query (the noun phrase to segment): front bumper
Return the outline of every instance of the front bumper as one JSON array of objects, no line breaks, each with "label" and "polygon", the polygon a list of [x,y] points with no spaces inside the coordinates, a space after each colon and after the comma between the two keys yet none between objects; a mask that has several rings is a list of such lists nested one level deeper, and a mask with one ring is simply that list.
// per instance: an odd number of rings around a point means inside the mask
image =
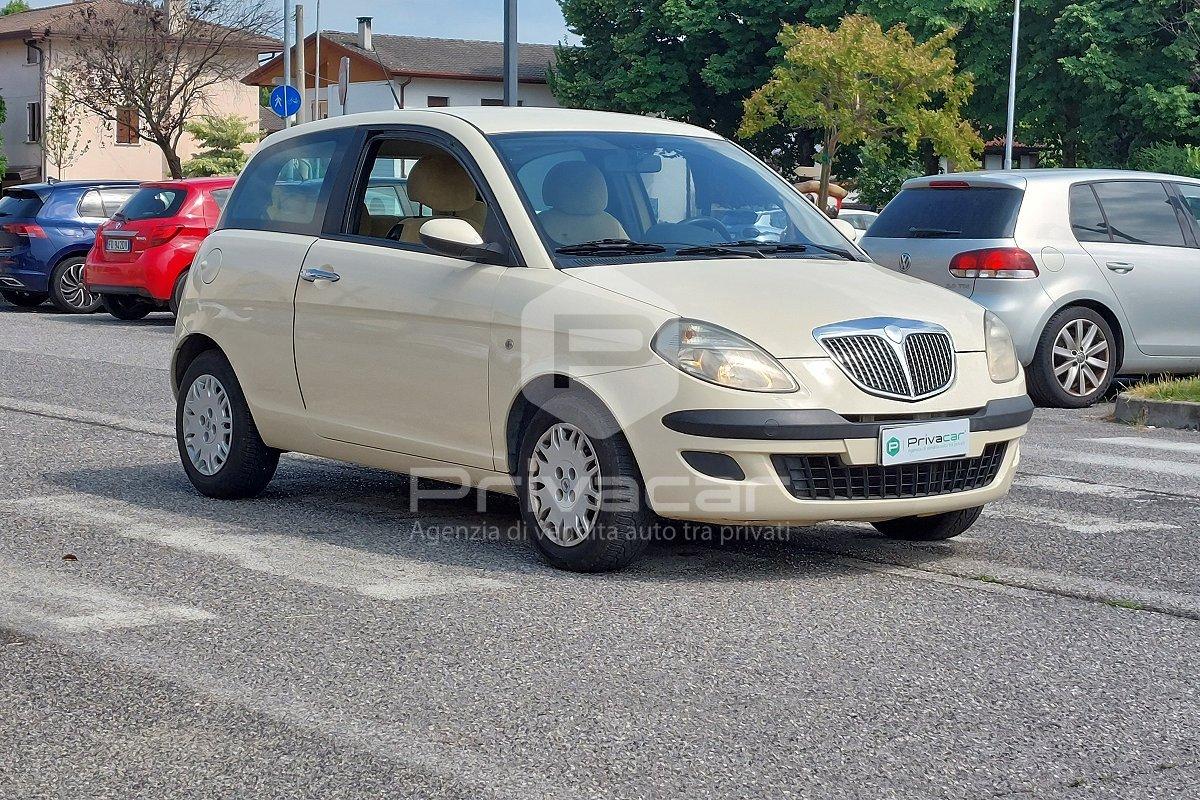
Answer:
[{"label": "front bumper", "polygon": [[[609,403],[636,457],[652,508],[663,517],[721,524],[808,525],[838,520],[872,521],[947,512],[987,504],[1007,494],[1020,459],[1019,441],[1033,412],[1021,377],[1006,385],[993,385],[973,362],[978,354],[962,353],[956,386],[936,398],[910,403],[869,397],[849,383],[828,359],[792,360],[784,363],[811,392],[821,380],[833,391],[820,390],[821,398],[837,398],[840,413],[822,407],[811,395],[755,395],[697,383],[665,364],[593,377],[588,384]],[[856,468],[879,464],[879,426],[959,417],[971,419],[968,459],[981,459],[998,444],[1004,450],[991,480],[974,488],[910,497],[868,495],[870,499],[799,499],[784,481],[777,456],[830,456],[838,464]],[[720,453],[737,463],[730,478],[696,460],[693,453]],[[966,376],[983,374],[984,382],[970,381]],[[664,397],[653,397],[661,384]]]}]

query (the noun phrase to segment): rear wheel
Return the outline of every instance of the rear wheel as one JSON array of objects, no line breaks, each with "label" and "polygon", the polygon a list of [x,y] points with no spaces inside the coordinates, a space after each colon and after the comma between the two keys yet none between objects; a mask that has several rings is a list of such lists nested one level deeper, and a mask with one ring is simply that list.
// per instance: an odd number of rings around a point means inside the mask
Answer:
[{"label": "rear wheel", "polygon": [[33,308],[41,305],[47,298],[49,294],[44,293],[14,290],[0,290],[0,295],[9,303],[15,306],[26,308]]},{"label": "rear wheel", "polygon": [[976,522],[982,513],[983,507],[979,506],[952,512],[928,516],[913,516],[873,523],[874,527],[881,533],[892,538],[914,541],[933,541],[949,539],[966,531]]},{"label": "rear wheel", "polygon": [[1051,318],[1042,334],[1027,376],[1029,395],[1040,405],[1049,407],[1080,408],[1091,406],[1105,396],[1111,385],[1118,367],[1116,340],[1110,324],[1094,310],[1084,307],[1070,307],[1060,311]]},{"label": "rear wheel", "polygon": [[154,304],[142,299],[127,295],[103,295],[102,302],[104,309],[113,316],[121,320],[132,321],[138,320],[143,318],[156,308]]},{"label": "rear wheel", "polygon": [[281,452],[269,447],[262,441],[237,378],[225,357],[217,351],[209,350],[197,357],[185,371],[177,401],[176,429],[178,450],[187,476],[196,489],[206,496],[227,499],[247,498],[258,495],[273,478]]},{"label": "rear wheel", "polygon": [[67,313],[93,313],[101,306],[101,296],[89,292],[83,284],[84,259],[79,256],[65,259],[57,264],[51,274],[49,295],[51,302],[57,310]]},{"label": "rear wheel", "polygon": [[557,568],[581,572],[615,571],[633,562],[646,548],[657,521],[646,501],[641,477],[628,443],[606,413],[584,398],[562,395],[538,412],[523,435],[518,464],[519,497],[522,520],[541,556]]}]

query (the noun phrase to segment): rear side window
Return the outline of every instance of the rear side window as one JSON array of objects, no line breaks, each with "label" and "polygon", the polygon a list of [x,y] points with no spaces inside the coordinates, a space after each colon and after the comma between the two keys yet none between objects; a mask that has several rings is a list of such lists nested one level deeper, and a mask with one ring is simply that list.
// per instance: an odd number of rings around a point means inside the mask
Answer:
[{"label": "rear side window", "polygon": [[145,187],[137,191],[125,204],[121,209],[121,215],[125,220],[130,221],[164,218],[176,216],[186,200],[187,190],[177,188]]},{"label": "rear side window", "polygon": [[77,206],[77,212],[80,217],[91,218],[106,218],[109,216],[105,211],[104,204],[98,190],[88,190],[81,197]]},{"label": "rear side window", "polygon": [[1181,246],[1185,244],[1183,233],[1174,203],[1164,184],[1154,181],[1106,181],[1093,184],[1107,220],[1112,239],[1115,243]]},{"label": "rear side window", "polygon": [[35,217],[42,207],[42,200],[36,193],[27,191],[8,191],[0,199],[0,217],[19,218],[30,218]]},{"label": "rear side window", "polygon": [[1091,185],[1085,184],[1076,184],[1071,187],[1069,192],[1070,218],[1072,230],[1077,240],[1083,242],[1110,241],[1107,224]]},{"label": "rear side window", "polygon": [[870,227],[870,237],[891,238],[1003,239],[1012,237],[1024,192],[1018,189],[982,187],[956,188],[922,188],[904,189],[887,205]]},{"label": "rear side window", "polygon": [[323,222],[331,184],[352,129],[339,130],[299,136],[259,151],[251,160],[232,190],[222,221],[222,228],[260,230],[313,235],[318,235]]}]

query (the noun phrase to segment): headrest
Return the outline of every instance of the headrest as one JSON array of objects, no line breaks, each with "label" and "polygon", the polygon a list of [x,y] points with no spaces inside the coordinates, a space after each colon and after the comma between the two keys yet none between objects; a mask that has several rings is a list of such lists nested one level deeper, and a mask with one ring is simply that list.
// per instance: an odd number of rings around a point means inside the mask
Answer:
[{"label": "headrest", "polygon": [[461,212],[473,206],[477,196],[475,186],[463,167],[449,155],[437,154],[420,158],[410,171],[407,187],[408,194],[411,199],[438,212]]},{"label": "headrest", "polygon": [[603,174],[594,166],[584,161],[568,161],[556,164],[548,172],[544,181],[542,191],[543,200],[551,207],[560,212],[573,215],[591,215],[604,211],[608,204],[608,190]]}]

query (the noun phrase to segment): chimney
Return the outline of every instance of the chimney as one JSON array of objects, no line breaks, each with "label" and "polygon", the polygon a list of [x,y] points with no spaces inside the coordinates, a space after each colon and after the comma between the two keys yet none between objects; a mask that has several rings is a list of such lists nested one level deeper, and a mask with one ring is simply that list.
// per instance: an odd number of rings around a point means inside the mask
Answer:
[{"label": "chimney", "polygon": [[164,0],[163,3],[164,14],[166,18],[166,25],[168,32],[176,33],[183,27],[188,9],[188,0]]},{"label": "chimney", "polygon": [[369,16],[357,17],[358,25],[358,45],[361,49],[368,50],[373,50],[372,39],[372,22],[373,18]]}]

